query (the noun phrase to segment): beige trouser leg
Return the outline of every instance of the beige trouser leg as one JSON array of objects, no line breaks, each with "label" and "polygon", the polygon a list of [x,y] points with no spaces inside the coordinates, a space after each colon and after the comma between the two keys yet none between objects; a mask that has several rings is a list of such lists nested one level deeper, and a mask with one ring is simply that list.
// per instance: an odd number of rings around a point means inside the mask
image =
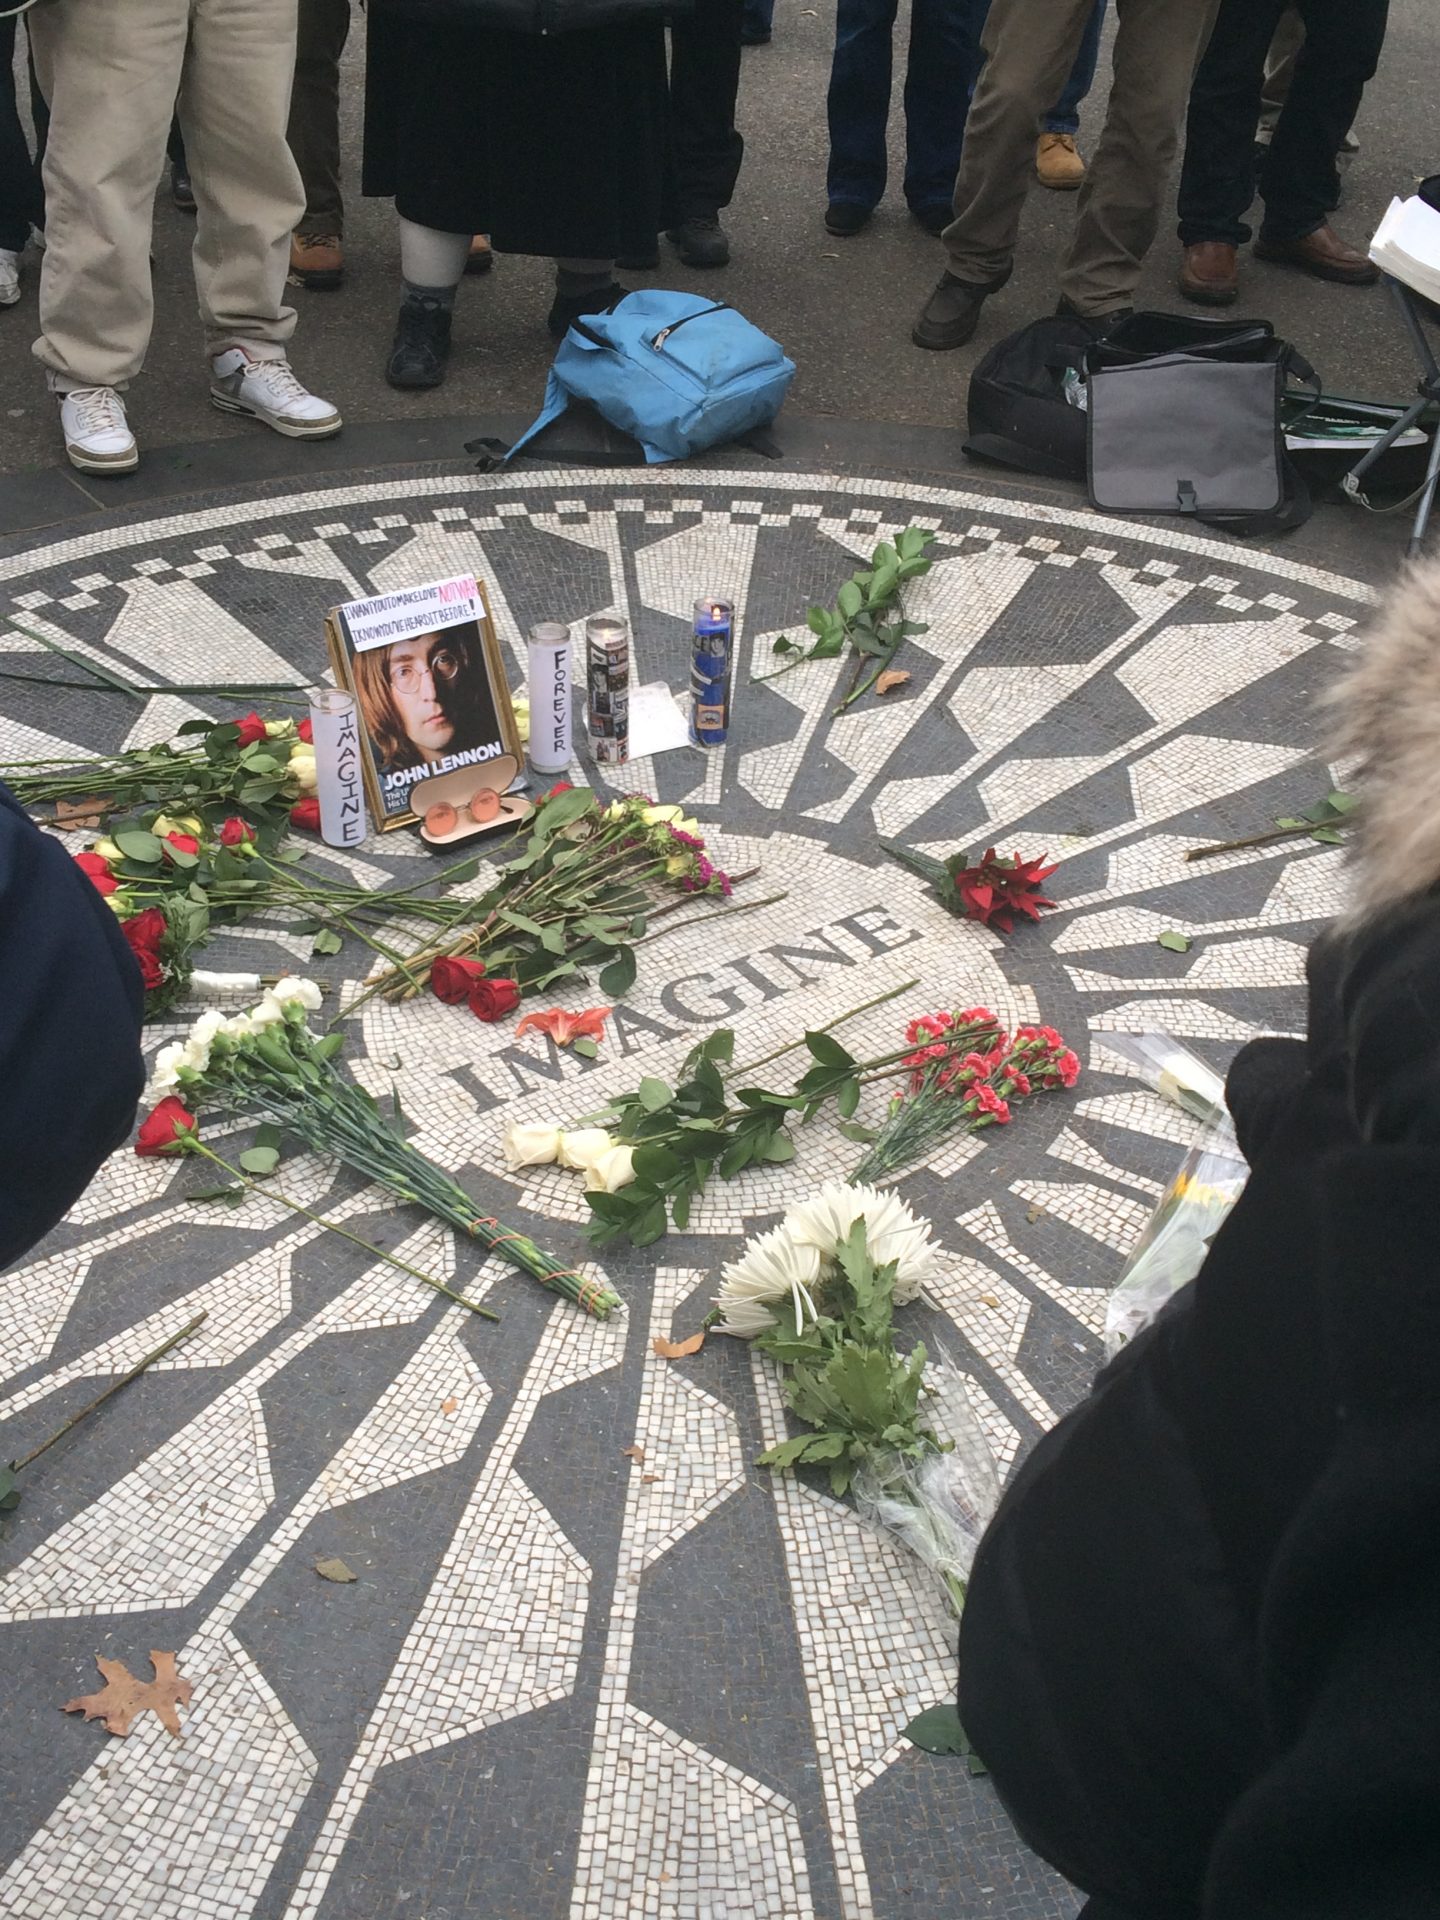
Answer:
[{"label": "beige trouser leg", "polygon": [[1105,124],[1079,196],[1075,229],[1060,280],[1061,294],[1083,313],[1101,314],[1133,303],[1143,260],[1155,237],[1196,66],[1208,40],[1219,0],[1118,0],[1112,84]]},{"label": "beige trouser leg", "polygon": [[242,341],[260,355],[282,356],[296,316],[283,302],[289,235],[304,206],[299,177],[284,139],[295,47],[296,0],[44,0],[28,15],[41,86],[51,105],[51,131],[46,153],[47,243],[40,288],[41,335],[34,348],[55,391],[96,384],[124,388],[144,364],[153,316],[149,253],[152,211],[172,108],[178,107],[199,208],[192,260],[208,353]]}]

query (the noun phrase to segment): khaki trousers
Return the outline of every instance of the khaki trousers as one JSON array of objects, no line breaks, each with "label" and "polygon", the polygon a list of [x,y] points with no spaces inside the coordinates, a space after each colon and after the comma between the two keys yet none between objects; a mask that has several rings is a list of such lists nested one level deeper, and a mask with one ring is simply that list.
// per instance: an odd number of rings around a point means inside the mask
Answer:
[{"label": "khaki trousers", "polygon": [[282,358],[296,315],[283,301],[290,234],[304,207],[300,178],[284,138],[295,58],[297,0],[41,0],[28,17],[41,88],[50,103],[50,132],[44,164],[47,243],[40,282],[40,336],[34,347],[54,391],[97,385],[124,388],[143,366],[154,317],[149,256],[154,195],[161,175],[172,108],[179,113],[198,208],[193,267],[207,354],[241,342],[261,357]]},{"label": "khaki trousers", "polygon": [[[1143,259],[1153,240],[1185,113],[1193,72],[1207,41],[1218,0],[1117,0],[1112,86],[1105,124],[1079,196],[1074,234],[1060,275],[1060,291],[1079,311],[1098,314],[1132,303]],[[1080,47],[1094,0],[993,0],[981,40],[988,56],[969,111],[953,203],[955,218],[943,235],[951,274],[973,284],[997,283],[1009,274],[1018,237],[1022,209],[1034,172],[1034,149],[1042,117],[1058,98]]]}]

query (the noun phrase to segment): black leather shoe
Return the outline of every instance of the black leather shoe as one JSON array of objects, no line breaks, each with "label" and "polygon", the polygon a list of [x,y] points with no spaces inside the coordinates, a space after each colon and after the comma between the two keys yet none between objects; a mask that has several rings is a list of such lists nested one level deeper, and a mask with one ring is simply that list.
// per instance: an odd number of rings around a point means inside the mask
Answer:
[{"label": "black leather shoe", "polygon": [[172,162],[170,169],[170,190],[172,202],[178,210],[193,213],[198,209],[189,172],[188,167]]},{"label": "black leather shoe", "polygon": [[606,312],[625,296],[628,289],[612,281],[592,292],[575,295],[557,294],[547,317],[547,327],[553,338],[562,338],[574,321],[586,315]]},{"label": "black leather shoe", "polygon": [[830,202],[825,215],[825,227],[828,232],[837,237],[854,237],[869,223],[874,209],[852,202]]},{"label": "black leather shoe", "polygon": [[426,389],[441,385],[450,351],[452,313],[431,299],[407,300],[400,306],[395,335],[385,369],[385,378],[392,387],[403,389]]},{"label": "black leather shoe", "polygon": [[667,237],[677,250],[683,263],[696,268],[722,267],[730,262],[730,248],[727,234],[715,214],[695,214],[685,219],[675,228],[668,231]]},{"label": "black leather shoe", "polygon": [[912,341],[918,346],[931,350],[951,350],[969,342],[976,330],[984,300],[1009,278],[1008,272],[998,280],[984,285],[960,280],[947,271],[936,285],[912,328]]}]

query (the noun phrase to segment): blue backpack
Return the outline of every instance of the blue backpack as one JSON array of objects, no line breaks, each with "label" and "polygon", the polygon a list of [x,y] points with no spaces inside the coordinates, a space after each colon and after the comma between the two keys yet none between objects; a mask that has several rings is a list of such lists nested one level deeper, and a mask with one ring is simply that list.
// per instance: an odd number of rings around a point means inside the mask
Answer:
[{"label": "blue backpack", "polygon": [[689,293],[645,289],[629,294],[607,312],[586,316],[572,326],[556,352],[540,416],[504,457],[511,458],[576,399],[588,402],[611,424],[636,438],[651,464],[687,457],[766,425],[777,415],[797,368],[777,344],[732,308]]}]

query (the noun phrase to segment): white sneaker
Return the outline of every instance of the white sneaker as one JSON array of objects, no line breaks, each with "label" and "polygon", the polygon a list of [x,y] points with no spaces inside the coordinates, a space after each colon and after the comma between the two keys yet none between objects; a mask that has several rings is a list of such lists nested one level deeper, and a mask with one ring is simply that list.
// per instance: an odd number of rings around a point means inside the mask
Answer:
[{"label": "white sneaker", "polygon": [[19,255],[17,251],[0,248],[0,307],[17,304],[21,296],[19,277]]},{"label": "white sneaker", "polygon": [[298,379],[286,359],[256,358],[243,347],[234,347],[212,358],[211,400],[219,410],[256,417],[286,437],[321,438],[336,434],[344,423],[336,408],[308,391]]},{"label": "white sneaker", "polygon": [[61,424],[69,460],[79,471],[97,474],[118,474],[133,471],[139,463],[137,444],[128,426],[123,400],[114,388],[99,386],[75,389],[61,394]]}]

